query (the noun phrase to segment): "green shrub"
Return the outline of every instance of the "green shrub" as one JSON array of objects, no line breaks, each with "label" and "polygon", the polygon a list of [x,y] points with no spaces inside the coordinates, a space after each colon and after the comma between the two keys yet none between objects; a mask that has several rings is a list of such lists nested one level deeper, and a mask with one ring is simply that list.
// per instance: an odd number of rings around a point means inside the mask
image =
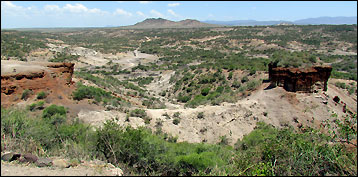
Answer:
[{"label": "green shrub", "polygon": [[180,122],[180,118],[176,117],[173,119],[173,124],[178,125]]},{"label": "green shrub", "polygon": [[216,92],[221,93],[224,91],[224,87],[223,86],[219,86],[218,88],[217,86]]},{"label": "green shrub", "polygon": [[182,96],[184,95],[179,94],[178,99],[177,97],[178,101],[185,103],[188,102],[191,98],[192,97],[188,95]]},{"label": "green shrub", "polygon": [[245,76],[241,79],[241,83],[244,83],[250,80],[247,78],[249,77]]},{"label": "green shrub", "polygon": [[199,112],[197,116],[198,119],[203,119],[204,117],[204,113],[203,112]]},{"label": "green shrub", "polygon": [[228,137],[227,139],[226,135],[222,136],[220,136],[220,142],[217,144],[224,145],[228,145]]},{"label": "green shrub", "polygon": [[42,117],[46,119],[50,119],[53,116],[57,114],[60,116],[62,116],[66,117],[66,114],[67,112],[64,106],[58,106],[54,104],[51,105],[43,110],[43,112]]},{"label": "green shrub", "polygon": [[[253,166],[253,168],[247,170],[240,175],[257,175],[261,174],[270,175],[314,175],[337,174],[341,175],[351,173],[343,169],[347,168],[353,168],[342,165],[349,161],[350,164],[354,163],[351,155],[342,149],[343,147],[338,144],[332,145],[327,144],[331,139],[331,138],[311,128],[307,128],[303,133],[294,132],[293,128],[275,129],[273,126],[260,122],[251,133],[245,136],[242,140],[237,142],[235,146],[241,152],[234,161],[240,171],[245,169],[246,167]],[[348,161],[344,162],[343,163],[342,158]]]},{"label": "green shrub", "polygon": [[179,118],[180,116],[180,112],[175,112],[173,115],[174,117]]},{"label": "green shrub", "polygon": [[336,86],[339,88],[344,89],[348,88],[347,87],[345,83],[340,82],[336,82],[335,85]]},{"label": "green shrub", "polygon": [[253,90],[260,85],[260,81],[256,80],[253,80],[249,81],[246,85],[247,89],[249,90]]},{"label": "green shrub", "polygon": [[27,100],[32,93],[32,91],[28,89],[25,89],[22,94],[21,99],[26,100]]},{"label": "green shrub", "polygon": [[235,80],[232,85],[232,87],[236,88],[240,88],[241,84],[241,83],[236,80]]},{"label": "green shrub", "polygon": [[134,117],[138,117],[143,118],[147,117],[147,112],[146,114],[145,110],[141,109],[134,109],[136,110],[132,110],[130,113],[130,116]]},{"label": "green shrub", "polygon": [[353,86],[351,86],[348,91],[349,95],[354,94],[352,93],[356,92],[356,88]]},{"label": "green shrub", "polygon": [[230,72],[228,76],[228,80],[231,80],[233,76],[233,72]]},{"label": "green shrub", "polygon": [[86,86],[79,83],[76,90],[72,93],[73,95],[73,99],[76,100],[81,100],[85,98],[92,99],[94,98],[96,102],[98,102],[102,101],[102,98],[112,98],[111,93],[112,92],[108,92],[100,88],[96,88],[92,86]]},{"label": "green shrub", "polygon": [[39,92],[37,95],[37,99],[43,99],[47,96],[45,92],[43,91]]},{"label": "green shrub", "polygon": [[186,155],[178,156],[176,160],[176,167],[177,165],[180,170],[181,168],[182,173],[186,175],[191,175],[200,171],[204,171],[211,167],[213,167],[217,162],[214,161],[216,156],[214,152],[203,152],[199,154],[195,153],[193,153]]},{"label": "green shrub", "polygon": [[34,111],[36,109],[40,109],[40,110],[44,108],[43,106],[45,102],[43,101],[38,101],[38,102],[30,104],[28,107],[28,108],[30,111]]},{"label": "green shrub", "polygon": [[211,89],[211,87],[207,87],[201,90],[201,94],[204,96],[208,95]]}]

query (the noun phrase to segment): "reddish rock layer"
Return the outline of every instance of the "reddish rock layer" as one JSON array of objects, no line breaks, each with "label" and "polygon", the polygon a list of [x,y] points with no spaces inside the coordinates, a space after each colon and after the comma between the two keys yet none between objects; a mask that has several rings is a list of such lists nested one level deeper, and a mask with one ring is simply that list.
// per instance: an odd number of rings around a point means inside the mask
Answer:
[{"label": "reddish rock layer", "polygon": [[74,63],[44,63],[43,65],[47,68],[36,71],[26,72],[26,71],[15,74],[10,73],[1,75],[1,105],[7,107],[7,106],[17,102],[21,96],[24,90],[28,89],[32,91],[34,96],[37,92],[44,91],[53,94],[53,96],[60,96],[70,94],[69,88],[71,88],[73,84],[72,79],[74,68]]},{"label": "reddish rock layer", "polygon": [[333,67],[327,66],[316,66],[309,68],[289,68],[277,67],[277,65],[273,63],[269,63],[269,78],[272,84],[280,86],[283,86],[285,90],[294,92],[299,91],[308,92],[312,92],[312,86],[317,82],[323,82],[324,86],[323,90],[327,92],[327,83],[331,73]]}]

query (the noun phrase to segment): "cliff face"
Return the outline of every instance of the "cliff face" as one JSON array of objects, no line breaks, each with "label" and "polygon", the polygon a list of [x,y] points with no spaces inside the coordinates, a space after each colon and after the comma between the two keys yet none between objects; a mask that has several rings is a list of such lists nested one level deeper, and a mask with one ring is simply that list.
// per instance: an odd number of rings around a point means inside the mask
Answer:
[{"label": "cliff face", "polygon": [[54,96],[61,96],[72,93],[69,89],[73,88],[72,77],[74,69],[74,63],[48,63],[50,62],[42,63],[35,63],[27,62],[22,63],[18,62],[14,63],[4,62],[2,60],[2,71],[4,68],[5,71],[1,73],[1,105],[6,106],[13,104],[19,101],[24,90],[28,89],[32,91],[34,96],[41,91],[51,94]]},{"label": "cliff face", "polygon": [[283,86],[285,90],[294,92],[299,91],[308,92],[312,92],[312,86],[317,82],[323,82],[324,86],[322,90],[327,91],[327,83],[331,73],[333,67],[327,66],[316,66],[309,68],[286,68],[278,67],[273,63],[269,63],[269,78],[272,84],[280,86]]}]

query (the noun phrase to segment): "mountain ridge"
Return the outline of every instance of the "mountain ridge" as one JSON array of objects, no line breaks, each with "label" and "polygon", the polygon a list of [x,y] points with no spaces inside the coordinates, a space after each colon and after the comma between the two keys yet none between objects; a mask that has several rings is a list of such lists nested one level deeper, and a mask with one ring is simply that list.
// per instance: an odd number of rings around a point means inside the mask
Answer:
[{"label": "mountain ridge", "polygon": [[218,21],[212,20],[202,21],[202,22],[211,24],[215,24],[229,26],[246,26],[267,25],[278,25],[283,23],[297,25],[312,25],[329,24],[333,25],[346,24],[357,24],[357,16],[349,17],[345,17],[341,16],[337,17],[328,17],[323,17],[309,18],[292,21],[276,20],[278,21],[264,21],[248,20],[244,20],[224,21]]},{"label": "mountain ridge", "polygon": [[193,19],[187,19],[175,22],[176,21],[173,21],[161,18],[148,18],[143,21],[137,23],[133,25],[125,26],[121,27],[124,28],[191,28],[210,27],[218,27],[222,25],[213,24],[210,24]]}]

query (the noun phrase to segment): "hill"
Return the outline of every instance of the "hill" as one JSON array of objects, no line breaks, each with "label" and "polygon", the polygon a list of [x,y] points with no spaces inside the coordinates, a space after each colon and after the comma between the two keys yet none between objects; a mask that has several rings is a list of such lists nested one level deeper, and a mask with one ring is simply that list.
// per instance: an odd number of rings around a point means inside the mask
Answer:
[{"label": "hill", "polygon": [[134,25],[126,26],[121,28],[134,28],[138,29],[155,28],[192,28],[211,27],[217,27],[221,25],[204,23],[197,20],[189,19],[184,20],[180,21],[177,22],[161,18],[149,18],[141,22],[139,22]]}]

